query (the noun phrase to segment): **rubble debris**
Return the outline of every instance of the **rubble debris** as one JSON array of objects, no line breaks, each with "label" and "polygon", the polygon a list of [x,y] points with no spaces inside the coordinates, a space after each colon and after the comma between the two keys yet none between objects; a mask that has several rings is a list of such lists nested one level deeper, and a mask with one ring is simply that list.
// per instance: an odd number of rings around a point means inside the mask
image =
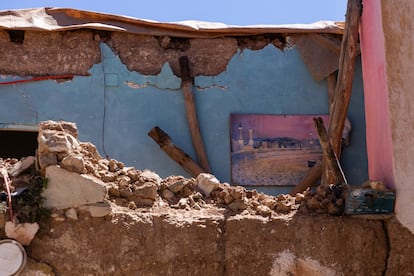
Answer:
[{"label": "rubble debris", "polygon": [[6,236],[19,242],[23,245],[30,245],[31,242],[39,229],[39,224],[37,223],[17,223],[17,224],[11,221],[7,221],[5,225],[5,230]]},{"label": "rubble debris", "polygon": [[344,213],[345,203],[348,187],[347,185],[322,184],[317,187],[315,191],[311,191],[308,189],[304,194],[304,198],[301,200],[304,202],[302,211],[306,212],[307,211],[319,213],[327,213],[333,215],[341,215]]},{"label": "rubble debris", "polygon": [[[125,167],[123,163],[113,159],[102,158],[93,144],[78,141],[76,125],[66,122],[45,121],[39,125],[39,163],[43,156],[56,155],[56,163],[45,166],[40,165],[40,169],[44,172],[49,181],[48,187],[43,193],[45,200],[44,205],[50,208],[63,209],[72,207],[76,209],[93,211],[95,216],[109,215],[110,209],[108,203],[118,205],[134,210],[151,207],[165,207],[200,210],[212,204],[226,208],[227,212],[238,213],[244,212],[266,216],[293,211],[299,208],[300,203],[295,197],[287,195],[276,197],[259,193],[255,190],[249,191],[239,186],[231,186],[227,183],[221,183],[213,175],[205,173],[198,174],[197,178],[186,178],[182,176],[170,176],[164,179],[154,172],[147,170],[140,171],[132,167]],[[54,219],[63,220],[65,215],[53,215]]]}]

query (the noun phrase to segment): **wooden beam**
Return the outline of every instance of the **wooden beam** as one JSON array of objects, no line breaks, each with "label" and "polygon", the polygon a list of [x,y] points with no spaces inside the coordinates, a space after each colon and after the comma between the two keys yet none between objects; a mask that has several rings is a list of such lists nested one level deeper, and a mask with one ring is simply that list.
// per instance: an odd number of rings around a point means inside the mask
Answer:
[{"label": "wooden beam", "polygon": [[198,164],[192,160],[190,156],[189,156],[181,149],[175,146],[170,136],[157,126],[149,130],[148,134],[161,148],[164,152],[176,162],[187,172],[193,177],[197,177],[200,173],[205,172],[202,168],[200,168]]},{"label": "wooden beam", "polygon": [[[332,108],[330,108],[329,133],[330,140],[335,153],[339,158],[341,151],[341,138],[350,101],[352,90],[352,85],[354,73],[355,61],[357,55],[359,51],[358,42],[358,34],[360,18],[362,11],[362,5],[361,0],[348,0],[345,27],[341,45],[341,51],[339,61],[339,65],[338,78],[335,89],[334,98],[332,104]],[[307,188],[315,184],[322,174],[322,164],[316,164],[308,173],[300,183],[291,191],[302,192]],[[319,177],[315,176],[320,172]]]},{"label": "wooden beam", "polygon": [[327,170],[329,170],[330,179],[332,179],[329,184],[346,184],[346,180],[341,167],[338,159],[332,148],[331,144],[329,140],[328,134],[324,125],[322,118],[318,117],[313,119],[319,138],[320,143],[322,147],[324,156],[325,157]]},{"label": "wooden beam", "polygon": [[289,193],[293,196],[297,194],[295,193],[300,193],[304,191],[309,187],[310,187],[314,186],[321,177],[322,173],[322,165],[320,161],[314,165],[307,173],[305,177],[295,186],[293,188],[291,192]]},{"label": "wooden beam", "polygon": [[197,159],[200,165],[206,172],[211,172],[207,157],[202,137],[200,132],[197,115],[195,102],[194,98],[194,94],[192,90],[193,80],[191,75],[190,70],[189,62],[187,56],[181,56],[179,59],[181,77],[182,81],[182,88],[184,95],[185,104],[187,119],[189,126],[191,134],[193,146],[196,153]]},{"label": "wooden beam", "polygon": [[361,0],[348,0],[347,10],[344,33],[341,46],[341,52],[339,62],[338,78],[333,102],[332,113],[330,114],[329,133],[333,149],[336,155],[340,157],[341,145],[341,139],[352,92],[352,87],[354,76],[355,61],[358,51],[358,36],[360,17],[362,10],[362,5]]}]

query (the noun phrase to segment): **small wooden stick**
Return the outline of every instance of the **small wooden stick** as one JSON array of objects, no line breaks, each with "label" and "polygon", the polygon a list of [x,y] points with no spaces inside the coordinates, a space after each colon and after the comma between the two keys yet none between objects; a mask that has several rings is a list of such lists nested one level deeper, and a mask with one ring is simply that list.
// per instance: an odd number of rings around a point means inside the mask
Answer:
[{"label": "small wooden stick", "polygon": [[201,168],[200,168],[198,164],[192,160],[190,156],[189,156],[182,150],[176,146],[174,144],[169,135],[157,126],[149,130],[148,134],[161,148],[162,150],[176,162],[187,172],[193,177],[197,177],[201,173],[206,172]]}]

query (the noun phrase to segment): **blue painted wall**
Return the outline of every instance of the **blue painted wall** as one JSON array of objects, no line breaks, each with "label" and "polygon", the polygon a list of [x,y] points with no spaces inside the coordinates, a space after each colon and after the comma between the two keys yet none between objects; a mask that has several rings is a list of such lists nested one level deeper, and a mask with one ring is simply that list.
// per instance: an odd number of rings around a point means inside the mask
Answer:
[{"label": "blue painted wall", "polygon": [[[78,126],[81,141],[90,141],[97,146],[101,154],[122,161],[127,165],[142,169],[148,168],[157,172],[163,177],[170,175],[181,175],[188,176],[182,168],[169,158],[147,134],[152,127],[158,126],[168,133],[177,145],[195,159],[185,113],[185,109],[180,79],[174,76],[168,64],[164,65],[160,74],[156,76],[146,76],[128,70],[106,44],[101,44],[102,62],[90,68],[91,77],[76,77],[71,81],[60,83],[53,81],[45,81],[19,84],[0,87],[0,101],[3,107],[0,111],[0,124],[30,124],[34,125],[43,120],[63,120],[75,122]],[[195,78],[195,97],[197,105],[200,125],[212,171],[221,182],[230,182],[229,113],[282,114],[328,114],[327,81],[315,82],[308,71],[295,47],[282,51],[269,44],[265,49],[255,51],[245,50],[234,55],[224,72],[214,77],[201,76]],[[343,167],[350,183],[359,184],[367,179],[367,164],[365,138],[365,124],[361,64],[357,63],[349,116],[353,124],[350,147],[343,152]],[[287,192],[290,188],[264,189],[270,193]]]}]

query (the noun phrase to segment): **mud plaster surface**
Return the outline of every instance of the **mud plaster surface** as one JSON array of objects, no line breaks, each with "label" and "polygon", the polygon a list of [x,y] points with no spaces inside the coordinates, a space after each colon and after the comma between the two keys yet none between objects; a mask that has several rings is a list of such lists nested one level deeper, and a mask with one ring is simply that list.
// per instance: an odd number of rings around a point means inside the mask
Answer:
[{"label": "mud plaster surface", "polygon": [[[85,213],[79,213],[79,221],[53,222],[31,244],[31,257],[51,265],[59,275],[71,275],[80,273],[98,275],[133,275],[137,273],[148,275],[295,275],[277,273],[294,273],[305,269],[307,273],[328,271],[334,274],[314,274],[318,275],[406,275],[414,270],[413,264],[409,260],[414,254],[408,250],[414,243],[412,239],[402,241],[409,236],[396,237],[401,231],[401,225],[393,220],[387,223],[389,230],[393,231],[390,243],[392,246],[388,252],[389,242],[383,226],[383,222],[352,218],[324,216],[296,216],[271,220],[258,216],[238,216],[226,217],[216,208],[197,211],[162,209],[153,209],[147,212],[134,212],[118,207],[112,215],[104,218],[91,218]],[[288,267],[280,267],[281,262],[280,257],[283,252],[288,252],[292,258]],[[399,251],[400,246],[405,243],[403,252]]]},{"label": "mud plaster surface", "polygon": [[188,56],[193,77],[201,75],[210,76],[217,75],[225,71],[229,61],[238,50],[249,49],[258,50],[270,44],[281,49],[286,46],[286,39],[280,35],[243,37],[235,38],[229,37],[206,39],[195,39],[148,36],[115,32],[111,33],[86,30],[77,30],[64,32],[44,32],[18,31],[16,40],[16,33],[5,31],[0,31],[0,49],[3,54],[0,64],[0,73],[5,74],[25,76],[77,74],[82,75],[88,74],[88,70],[95,64],[101,62],[101,55],[99,47],[99,43],[103,42],[108,44],[119,56],[122,62],[132,71],[136,71],[145,75],[157,75],[165,63],[169,63],[175,75],[180,76],[178,60],[180,56]]},{"label": "mud plaster surface", "polygon": [[29,75],[52,75],[75,74],[87,74],[87,72],[93,64],[100,62],[100,55],[99,42],[94,41],[92,31],[82,31],[64,32],[37,32],[25,31],[22,43],[10,41],[8,32],[4,31],[0,31],[0,49],[2,56],[0,63],[0,74],[7,74],[24,76]]}]

